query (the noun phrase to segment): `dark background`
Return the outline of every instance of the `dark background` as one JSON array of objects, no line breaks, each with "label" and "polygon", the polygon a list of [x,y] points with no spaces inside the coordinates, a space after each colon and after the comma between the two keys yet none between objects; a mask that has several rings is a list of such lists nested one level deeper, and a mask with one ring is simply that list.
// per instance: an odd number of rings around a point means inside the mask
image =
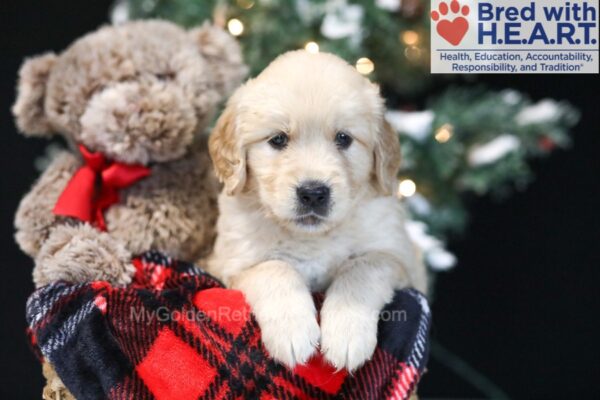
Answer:
[{"label": "dark background", "polygon": [[[512,398],[599,398],[600,331],[598,321],[600,298],[600,226],[599,215],[600,135],[598,75],[487,75],[478,80],[498,89],[510,87],[527,92],[535,100],[547,97],[568,100],[582,111],[582,119],[573,131],[574,145],[570,150],[557,152],[548,159],[534,161],[533,166],[537,179],[528,189],[500,203],[488,198],[470,199],[472,219],[466,236],[453,240],[451,248],[459,258],[459,266],[439,277],[435,293],[433,335],[436,340],[493,381]],[[24,304],[32,289],[31,276],[32,263],[14,244],[12,219],[19,200],[39,174],[33,166],[33,160],[44,153],[47,141],[25,138],[17,134],[9,109],[14,99],[15,76],[24,57],[50,50],[61,51],[74,39],[106,22],[111,1],[2,1],[0,5],[0,144],[0,261],[0,393],[3,398],[40,399],[42,384],[41,368],[29,350],[25,337]],[[421,384],[421,397],[484,398],[483,394],[434,357]]]}]

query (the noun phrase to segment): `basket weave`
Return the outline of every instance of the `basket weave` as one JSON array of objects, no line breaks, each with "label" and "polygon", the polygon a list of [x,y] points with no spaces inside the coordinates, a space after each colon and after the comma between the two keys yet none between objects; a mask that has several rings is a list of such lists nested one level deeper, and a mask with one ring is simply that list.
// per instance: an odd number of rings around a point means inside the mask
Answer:
[{"label": "basket weave", "polygon": [[43,389],[42,398],[45,400],[76,400],[70,392],[66,388],[56,373],[54,369],[48,362],[44,362],[42,370],[44,376],[46,380],[46,384]]}]

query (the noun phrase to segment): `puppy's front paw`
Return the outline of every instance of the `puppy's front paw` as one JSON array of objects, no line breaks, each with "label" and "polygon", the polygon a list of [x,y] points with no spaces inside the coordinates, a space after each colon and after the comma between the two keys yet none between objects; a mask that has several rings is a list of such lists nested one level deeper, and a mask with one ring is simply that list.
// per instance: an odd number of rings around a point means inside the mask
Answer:
[{"label": "puppy's front paw", "polygon": [[363,310],[354,310],[350,308],[338,309],[327,305],[326,301],[321,312],[321,350],[327,360],[339,370],[345,368],[350,371],[357,369],[373,355],[377,342],[377,316]]},{"label": "puppy's front paw", "polygon": [[257,314],[257,320],[263,321],[259,323],[262,333],[262,340],[270,356],[276,360],[292,368],[297,364],[304,364],[314,353],[320,337],[320,329],[316,319],[314,308],[306,307],[300,307],[296,305],[289,307],[278,307],[279,311],[270,310],[271,314],[265,314],[269,318],[261,319]]}]

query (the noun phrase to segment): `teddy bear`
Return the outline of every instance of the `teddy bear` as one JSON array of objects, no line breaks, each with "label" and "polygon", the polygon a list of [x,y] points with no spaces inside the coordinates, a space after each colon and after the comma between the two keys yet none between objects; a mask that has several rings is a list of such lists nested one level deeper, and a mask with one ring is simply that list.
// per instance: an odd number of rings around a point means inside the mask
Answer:
[{"label": "teddy bear", "polygon": [[[131,22],[117,26],[105,26],[80,38],[60,54],[49,53],[26,60],[20,69],[16,101],[12,109],[18,128],[27,136],[47,137],[60,134],[69,148],[56,155],[18,207],[15,219],[16,240],[22,250],[35,260],[33,278],[36,288],[60,280],[76,283],[104,280],[118,286],[129,284],[136,271],[131,258],[148,250],[159,250],[177,259],[195,261],[209,253],[214,242],[219,187],[208,155],[205,132],[222,100],[241,83],[247,72],[238,44],[230,35],[218,27],[207,24],[187,31],[171,23],[159,20]],[[43,398],[72,398],[49,363],[44,363],[44,375],[47,380]]]},{"label": "teddy bear", "polygon": [[19,129],[27,136],[62,135],[69,149],[55,156],[31,190],[21,201],[15,218],[16,240],[22,250],[35,260],[33,277],[36,288],[60,280],[76,283],[103,280],[115,285],[128,285],[135,272],[131,257],[149,250],[160,250],[177,259],[196,261],[211,250],[214,239],[219,185],[213,174],[206,146],[205,132],[222,100],[240,83],[247,73],[239,46],[231,36],[220,28],[207,24],[187,31],[169,22],[155,20],[131,22],[116,26],[105,26],[80,38],[60,54],[49,53],[26,60],[20,70],[17,88],[17,98],[12,110]]}]

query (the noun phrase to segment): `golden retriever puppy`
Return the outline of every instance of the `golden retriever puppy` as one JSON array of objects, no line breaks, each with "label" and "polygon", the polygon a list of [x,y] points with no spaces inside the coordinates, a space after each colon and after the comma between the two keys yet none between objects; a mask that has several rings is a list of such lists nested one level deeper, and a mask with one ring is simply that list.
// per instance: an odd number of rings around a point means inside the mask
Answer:
[{"label": "golden retriever puppy", "polygon": [[[261,328],[263,342],[272,357],[290,367],[307,361],[319,344],[326,359],[339,369],[354,370],[370,358],[376,345],[378,313],[392,298],[395,289],[412,286],[425,291],[425,272],[404,229],[404,216],[398,200],[393,196],[400,157],[399,139],[384,120],[384,105],[378,88],[340,58],[329,54],[294,51],[278,57],[256,78],[249,81],[233,94],[210,137],[210,153],[224,189],[219,198],[218,237],[207,268],[228,286],[243,291]],[[319,323],[311,291],[326,292]]]}]

